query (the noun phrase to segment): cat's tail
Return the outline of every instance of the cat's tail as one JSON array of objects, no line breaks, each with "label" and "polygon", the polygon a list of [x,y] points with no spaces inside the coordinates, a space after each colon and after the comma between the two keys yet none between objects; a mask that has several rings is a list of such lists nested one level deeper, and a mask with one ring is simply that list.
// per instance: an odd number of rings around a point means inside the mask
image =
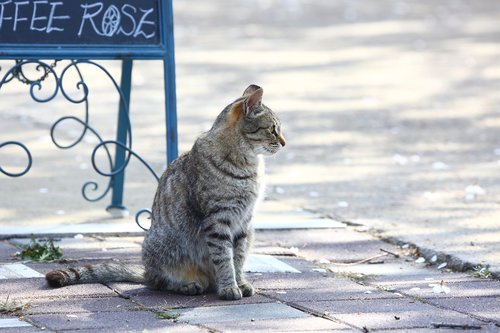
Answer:
[{"label": "cat's tail", "polygon": [[67,285],[89,283],[125,282],[144,283],[145,281],[144,274],[145,270],[143,265],[137,264],[113,263],[104,263],[106,264],[87,265],[80,267],[56,270],[48,272],[46,275],[46,280],[51,287],[62,287]]}]

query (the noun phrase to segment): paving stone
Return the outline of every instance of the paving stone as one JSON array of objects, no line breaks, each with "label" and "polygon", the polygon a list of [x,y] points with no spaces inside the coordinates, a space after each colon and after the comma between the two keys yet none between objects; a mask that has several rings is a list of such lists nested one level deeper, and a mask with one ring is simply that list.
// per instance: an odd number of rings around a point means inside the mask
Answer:
[{"label": "paving stone", "polygon": [[117,331],[135,330],[143,331],[144,329],[161,328],[167,328],[172,329],[177,325],[169,320],[165,320],[157,319],[154,313],[149,311],[130,311],[128,312],[90,312],[80,313],[70,316],[66,314],[52,314],[30,315],[26,317],[37,325],[42,326],[48,329],[56,331],[67,330],[77,330],[86,329],[96,331],[96,330]]},{"label": "paving stone", "polygon": [[3,333],[45,333],[48,331],[44,330],[43,330],[33,326],[29,326],[31,327],[22,327],[6,328],[2,328],[1,331]]},{"label": "paving stone", "polygon": [[251,254],[247,259],[244,266],[244,272],[251,272],[270,273],[274,273],[278,272],[283,273],[302,273],[293,267],[282,261],[272,256],[266,255]]},{"label": "paving stone", "polygon": [[179,320],[193,324],[218,323],[224,322],[243,321],[270,319],[301,318],[310,317],[309,315],[296,309],[280,303],[264,303],[260,304],[254,304],[234,305],[192,308],[180,309],[176,310],[180,315]]},{"label": "paving stone", "polygon": [[9,328],[31,327],[33,326],[29,323],[25,321],[23,321],[18,318],[0,318],[0,329]]},{"label": "paving stone", "polygon": [[32,278],[28,279],[16,279],[0,280],[0,295],[9,295],[16,299],[46,298],[57,297],[83,297],[116,296],[114,292],[105,286],[100,284],[91,284],[73,285],[60,288],[50,288],[47,284],[44,278]]},{"label": "paving stone", "polygon": [[430,283],[439,282],[443,280],[447,283],[452,283],[472,281],[482,281],[479,279],[475,278],[468,274],[462,273],[444,272],[431,268],[416,268],[412,266],[406,268],[404,264],[400,264],[402,268],[399,273],[395,272],[392,266],[385,275],[376,275],[368,281],[369,283],[384,286],[391,286],[395,287],[400,285],[413,284],[420,284],[430,282]]},{"label": "paving stone", "polygon": [[416,301],[401,298],[397,299],[354,300],[314,302],[297,302],[296,304],[303,308],[308,309],[320,314],[326,314],[330,317],[360,328],[365,327],[369,329],[422,328],[430,327],[433,322],[447,322],[455,324],[479,325],[483,323],[471,318],[463,314],[446,309],[442,309]]},{"label": "paving stone", "polygon": [[117,296],[116,296],[114,297],[79,298],[76,301],[74,297],[62,298],[41,298],[32,300],[29,302],[30,306],[23,312],[27,314],[48,314],[52,313],[67,314],[74,314],[86,312],[111,312],[128,311],[137,309],[138,305]]},{"label": "paving stone", "polygon": [[[108,249],[123,248],[141,248],[141,245],[134,241],[138,238],[118,237],[109,237],[103,238],[87,237],[83,236],[81,237],[77,237],[54,239],[54,244],[64,249],[100,249],[104,248]],[[26,245],[30,244],[31,240],[30,238],[15,238],[10,240],[11,243],[17,245]],[[45,239],[39,239],[39,241],[43,241]]]},{"label": "paving stone", "polygon": [[[446,308],[465,313],[473,314],[478,317],[493,321],[500,325],[500,297],[469,297],[465,298],[443,298],[430,300],[430,304],[435,304]],[[500,332],[500,327],[498,329]]]},{"label": "paving stone", "polygon": [[260,230],[271,229],[269,230],[282,229],[322,229],[337,228],[342,229],[346,227],[346,224],[330,219],[313,218],[297,219],[298,218],[290,219],[277,219],[273,218],[272,220],[262,219],[256,218],[253,222],[254,228]]},{"label": "paving stone", "polygon": [[211,323],[205,324],[205,326],[219,331],[235,333],[242,332],[306,332],[310,331],[319,332],[349,332],[354,331],[349,326],[331,321],[326,319],[309,316],[311,317],[297,318],[275,319],[247,321],[237,321],[218,323]]},{"label": "paving stone", "polygon": [[23,264],[19,263],[10,263],[8,264],[0,264],[0,280],[5,279],[31,278],[38,277],[43,277],[43,275],[27,266]]},{"label": "paving stone", "polygon": [[[172,323],[172,325],[168,327],[168,331],[163,327],[154,328],[150,327],[144,330],[130,329],[118,328],[120,329],[106,328],[105,332],[128,333],[136,333],[140,332],[145,333],[203,333],[203,332],[207,333],[212,332],[207,329],[196,326],[183,323]],[[63,332],[88,333],[96,333],[95,329],[77,329],[73,330],[66,330]]]},{"label": "paving stone", "polygon": [[193,296],[182,295],[169,292],[153,290],[143,285],[124,283],[110,283],[108,286],[124,297],[130,298],[139,304],[149,307],[174,308],[205,306],[214,306],[244,304],[264,303],[275,302],[275,301],[264,296],[257,294],[251,297],[245,297],[236,301],[228,301],[220,300],[215,293]]},{"label": "paving stone", "polygon": [[400,276],[403,274],[413,275],[417,276],[422,275],[429,275],[429,272],[424,268],[417,267],[403,261],[399,260],[398,262],[394,262],[381,264],[363,264],[344,266],[330,265],[329,267],[333,272],[338,274],[351,273],[357,273],[367,275],[373,275],[374,278],[380,277],[381,278],[388,278],[392,276]]},{"label": "paving stone", "polygon": [[133,261],[140,262],[142,257],[142,248],[114,248],[110,249],[104,248],[93,248],[91,249],[63,249],[63,257],[67,259],[86,260],[108,260]]},{"label": "paving stone", "polygon": [[470,333],[474,332],[483,333],[497,333],[499,330],[499,328],[493,325],[483,324],[480,329],[462,329],[458,328],[454,329],[450,328],[410,328],[390,330],[390,333],[430,333],[428,332],[437,333],[454,333],[465,332]]},{"label": "paving stone", "polygon": [[395,289],[406,294],[422,298],[439,298],[462,297],[483,297],[500,296],[500,282],[493,280],[461,281],[454,281],[448,282],[448,280],[444,279],[445,283],[444,285],[450,289],[450,293],[433,293],[433,286],[428,285],[439,285],[441,281],[433,279],[405,284],[400,284],[394,285]]},{"label": "paving stone", "polygon": [[9,316],[0,314],[0,333],[27,333],[42,332],[46,332],[34,326],[30,323],[19,318],[14,316]]},{"label": "paving stone", "polygon": [[6,241],[0,241],[0,263],[5,263],[13,261],[18,259],[14,256],[18,250],[16,247],[10,244]]},{"label": "paving stone", "polygon": [[313,287],[318,288],[327,287],[333,283],[332,281],[336,279],[332,274],[325,274],[317,272],[305,272],[300,274],[288,273],[278,273],[268,274],[264,273],[254,274],[247,274],[247,279],[252,283],[254,287],[263,290],[272,290],[295,289],[306,289],[311,288],[311,281],[315,281],[316,285]]},{"label": "paving stone", "polygon": [[70,234],[74,235],[83,234],[107,234],[111,235],[122,234],[127,234],[135,236],[144,234],[144,231],[138,227],[135,223],[125,222],[113,222],[111,223],[93,222],[87,223],[63,224],[45,224],[37,225],[15,226],[3,226],[0,229],[0,235],[12,236],[13,235],[21,237],[29,236],[33,234],[40,235],[66,235]]},{"label": "paving stone", "polygon": [[182,308],[191,307],[199,307],[222,306],[230,304],[233,305],[267,303],[274,302],[274,300],[264,296],[256,294],[251,297],[245,297],[239,300],[233,301],[222,300],[214,293],[211,294],[192,296],[170,294],[169,296],[161,295],[147,295],[131,297],[134,301],[145,306],[152,307]]},{"label": "paving stone", "polygon": [[275,256],[275,257],[302,272],[309,272],[313,270],[311,269],[318,268],[318,264],[311,261],[305,260],[302,258],[297,257],[293,256]]},{"label": "paving stone", "polygon": [[285,302],[309,301],[346,300],[351,300],[356,299],[360,300],[364,299],[385,298],[391,298],[398,297],[393,293],[387,292],[371,286],[363,286],[352,281],[343,279],[329,279],[331,285],[321,288],[316,288],[316,282],[321,283],[321,277],[316,280],[310,280],[310,289],[291,289],[269,290],[265,290],[261,292],[262,294],[279,300]]},{"label": "paving stone", "polygon": [[307,211],[295,209],[280,202],[266,200],[259,208],[253,222],[254,228],[259,229],[293,229],[297,228],[301,229],[322,228],[345,228],[346,224],[330,219],[325,219],[321,218],[317,215]]},{"label": "paving stone", "polygon": [[371,235],[354,231],[350,229],[326,229],[324,230],[287,230],[256,232],[255,241],[255,246],[277,246],[285,248],[297,248],[299,256],[311,259],[327,259],[334,262],[352,262],[368,258],[381,253],[380,248],[399,253],[399,248],[393,245],[374,239]]}]

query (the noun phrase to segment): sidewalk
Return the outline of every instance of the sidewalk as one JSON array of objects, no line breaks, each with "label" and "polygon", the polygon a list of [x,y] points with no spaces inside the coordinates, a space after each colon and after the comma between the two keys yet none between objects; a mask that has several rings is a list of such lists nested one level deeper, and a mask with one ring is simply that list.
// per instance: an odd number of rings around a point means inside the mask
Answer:
[{"label": "sidewalk", "polygon": [[[56,243],[63,249],[64,261],[47,263],[21,262],[12,256],[18,249],[14,245],[27,244],[29,238],[16,238],[0,241],[0,302],[5,302],[8,295],[10,305],[25,306],[11,313],[3,306],[0,321],[0,332],[76,331],[81,332],[266,332],[365,332],[369,331],[414,332],[453,332],[457,329],[482,332],[496,332],[500,330],[500,282],[437,268],[440,263],[424,264],[416,263],[411,249],[398,247],[375,239],[368,234],[333,221],[322,220],[317,229],[304,229],[297,223],[298,228],[284,229],[257,229],[255,247],[246,267],[249,279],[259,291],[255,296],[234,302],[218,300],[217,295],[185,296],[151,290],[142,285],[120,283],[79,285],[49,290],[42,275],[54,268],[115,260],[140,263],[141,236],[119,237],[87,234],[62,237]],[[314,216],[288,210],[289,216],[296,214],[296,221],[317,221]],[[269,213],[258,215],[256,223],[261,225],[273,215]],[[278,207],[279,203],[265,203],[264,206]]]},{"label": "sidewalk", "polygon": [[[385,237],[415,244],[422,249],[456,258],[457,266],[490,266],[490,270],[500,276],[500,198],[498,96],[500,44],[499,5],[496,1],[419,1],[381,0],[376,2],[360,1],[219,1],[217,6],[198,0],[176,1],[174,5],[180,152],[189,149],[197,136],[211,126],[219,111],[238,96],[249,83],[257,83],[265,89],[264,101],[280,116],[288,143],[283,153],[268,161],[269,195],[277,200],[377,230]],[[61,116],[83,115],[83,107],[58,98],[54,103],[41,104],[31,101],[27,86],[13,82],[0,92],[0,141],[18,140],[26,144],[34,155],[33,168],[26,176],[16,179],[1,178],[0,225],[75,223],[103,220],[108,199],[92,205],[79,196],[82,184],[96,177],[100,188],[86,194],[97,198],[108,183],[91,168],[90,155],[96,143],[91,134],[74,149],[60,151],[52,144],[49,135],[50,126]],[[165,163],[161,62],[138,61],[134,63],[131,114],[135,150],[160,173]],[[91,123],[105,139],[114,139],[117,103],[110,81],[91,68],[82,68],[91,93]],[[155,181],[135,159],[127,169],[124,204],[133,212],[150,205],[156,186]],[[12,149],[2,162],[7,168],[24,167],[26,158],[22,151]],[[81,127],[68,125],[61,126],[57,136],[66,144],[79,137]],[[119,63],[105,62],[107,68],[118,77]],[[71,87],[71,92],[78,95],[77,87]]]}]

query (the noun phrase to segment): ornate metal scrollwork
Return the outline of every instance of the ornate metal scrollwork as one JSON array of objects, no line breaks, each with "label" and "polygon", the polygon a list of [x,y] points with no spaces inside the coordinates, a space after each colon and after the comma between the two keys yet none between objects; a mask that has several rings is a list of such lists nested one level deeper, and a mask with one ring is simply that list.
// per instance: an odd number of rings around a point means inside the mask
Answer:
[{"label": "ornate metal scrollwork", "polygon": [[15,141],[9,141],[1,143],[0,144],[0,149],[5,146],[11,145],[15,145],[20,147],[24,150],[27,155],[28,159],[28,164],[24,170],[24,171],[16,173],[12,172],[9,172],[5,170],[0,166],[0,172],[1,172],[8,176],[13,177],[18,177],[22,176],[27,173],[30,169],[32,165],[32,156],[28,148],[23,144],[19,142]]},{"label": "ornate metal scrollwork", "polygon": [[[84,105],[84,115],[81,119],[72,115],[60,117],[50,128],[50,136],[53,143],[60,149],[69,149],[78,145],[89,132],[93,134],[99,142],[92,151],[91,159],[94,170],[102,176],[109,178],[107,185],[101,193],[93,197],[89,195],[89,191],[98,192],[99,184],[95,181],[88,181],[83,184],[81,191],[82,195],[86,200],[94,202],[100,200],[106,196],[112,187],[112,177],[123,171],[127,166],[132,156],[136,158],[150,171],[158,182],[159,178],[152,168],[142,157],[132,150],[132,128],[128,112],[128,107],[124,102],[124,95],[119,85],[108,70],[96,62],[88,60],[70,60],[68,64],[61,66],[60,60],[56,60],[51,64],[38,60],[16,60],[15,64],[4,74],[0,81],[0,91],[2,86],[16,80],[29,86],[29,92],[32,99],[37,102],[44,103],[51,101],[60,93],[70,103]],[[80,69],[83,65],[92,66],[100,70],[110,81],[119,95],[123,108],[126,121],[127,136],[125,143],[114,140],[104,140],[90,123],[89,108],[89,88]],[[68,144],[63,144],[57,140],[56,135],[57,129],[64,123],[75,122],[81,125],[81,131],[76,139]],[[22,176],[28,172],[32,165],[32,157],[28,148],[22,143],[15,141],[0,142],[0,148],[9,145],[17,145],[25,151],[28,157],[28,164],[23,172],[15,173],[9,172],[0,167],[0,172],[11,177],[17,177]],[[76,90],[82,93],[79,97],[75,97],[68,93],[66,82],[67,74],[73,70],[77,77]],[[126,154],[124,161],[121,165],[115,165],[108,145],[114,145],[125,150]],[[104,150],[109,171],[104,171],[96,165],[96,152],[102,149]],[[55,82],[53,89],[48,95],[44,96],[39,95],[44,83],[51,79]],[[27,74],[25,70],[26,66],[34,67],[36,73],[34,79]],[[138,222],[139,216],[146,212],[152,213],[148,209],[143,209],[136,214],[136,223],[145,230]]]}]

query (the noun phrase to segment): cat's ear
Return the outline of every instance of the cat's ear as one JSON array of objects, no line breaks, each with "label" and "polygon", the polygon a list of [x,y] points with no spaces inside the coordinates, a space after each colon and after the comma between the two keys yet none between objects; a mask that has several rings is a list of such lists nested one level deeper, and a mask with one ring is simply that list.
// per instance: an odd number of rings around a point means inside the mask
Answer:
[{"label": "cat's ear", "polygon": [[242,96],[245,97],[246,97],[252,94],[259,89],[263,89],[260,86],[253,84],[249,86],[245,89],[245,90]]},{"label": "cat's ear", "polygon": [[250,85],[245,91],[243,95],[245,97],[246,97],[244,101],[244,109],[245,115],[248,115],[258,108],[262,102],[263,90],[261,87],[254,85]]}]

